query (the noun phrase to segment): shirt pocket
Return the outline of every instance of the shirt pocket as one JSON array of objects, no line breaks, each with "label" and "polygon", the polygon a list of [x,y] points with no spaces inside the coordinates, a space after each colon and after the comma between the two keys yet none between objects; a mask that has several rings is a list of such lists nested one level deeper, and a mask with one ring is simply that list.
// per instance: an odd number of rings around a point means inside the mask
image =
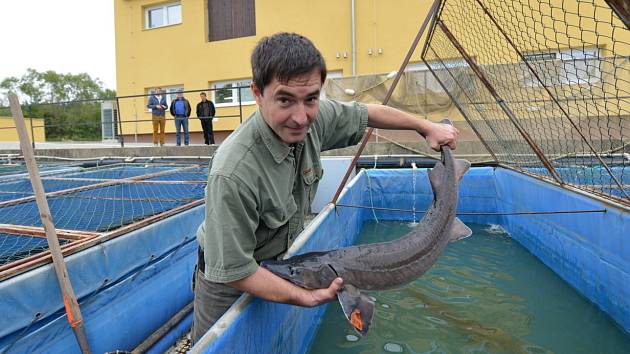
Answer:
[{"label": "shirt pocket", "polygon": [[309,208],[313,200],[316,193],[317,188],[318,184],[321,179],[323,175],[323,170],[319,164],[314,164],[312,168],[312,173],[303,173],[302,176],[303,182],[305,186],[306,192],[308,199],[308,204]]},{"label": "shirt pocket", "polygon": [[276,229],[287,223],[291,216],[297,211],[297,207],[292,197],[290,200],[285,203],[284,207],[282,207],[271,209],[262,213],[261,218],[264,223],[268,228],[272,229]]}]

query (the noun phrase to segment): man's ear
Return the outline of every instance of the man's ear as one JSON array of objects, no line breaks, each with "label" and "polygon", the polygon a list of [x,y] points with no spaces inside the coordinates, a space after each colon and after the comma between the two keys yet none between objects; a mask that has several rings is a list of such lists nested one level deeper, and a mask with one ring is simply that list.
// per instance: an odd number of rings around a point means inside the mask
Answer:
[{"label": "man's ear", "polygon": [[254,96],[256,103],[260,106],[262,102],[262,91],[258,89],[258,88],[253,81],[250,84],[250,88]]}]

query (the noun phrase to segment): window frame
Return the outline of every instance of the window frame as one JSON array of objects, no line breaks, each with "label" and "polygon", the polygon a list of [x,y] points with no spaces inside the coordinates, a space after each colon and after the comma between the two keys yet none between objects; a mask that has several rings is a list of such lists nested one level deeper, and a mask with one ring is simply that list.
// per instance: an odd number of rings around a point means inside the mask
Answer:
[{"label": "window frame", "polygon": [[[589,48],[569,48],[558,50],[539,52],[532,52],[522,54],[528,63],[551,61],[557,61],[564,72],[564,75],[557,78],[553,78],[547,77],[541,78],[545,86],[580,85],[597,83],[601,81],[601,71],[598,64],[592,68],[589,68],[593,65],[584,64],[589,61],[600,61],[599,48],[595,47]],[[579,72],[582,68],[577,69],[580,62],[585,65],[587,70],[594,70],[593,75],[585,78],[581,77]],[[531,79],[524,82],[524,87],[541,87],[543,86],[535,77],[531,77]]]},{"label": "window frame", "polygon": [[[249,84],[245,85],[240,85],[247,82],[251,83],[253,79],[241,79],[239,80],[234,80],[218,81],[210,83],[210,88],[212,92],[212,100],[216,108],[217,107],[231,107],[239,105],[238,87],[249,86]],[[227,88],[222,87],[218,87],[218,85],[226,85],[229,84],[237,84],[231,88],[232,94],[230,97],[232,101],[230,102],[218,102],[216,93],[220,90]],[[240,105],[251,105],[256,104],[255,100],[252,93],[252,101],[242,101]]]},{"label": "window frame", "polygon": [[[144,25],[145,23],[144,29],[149,30],[166,27],[177,25],[183,23],[182,6],[181,1],[176,1],[172,2],[166,3],[160,5],[148,6],[144,8]],[[158,9],[163,9],[163,25],[151,27],[149,12]],[[180,10],[179,22],[173,23],[169,23],[168,8],[175,6],[179,6]]]}]

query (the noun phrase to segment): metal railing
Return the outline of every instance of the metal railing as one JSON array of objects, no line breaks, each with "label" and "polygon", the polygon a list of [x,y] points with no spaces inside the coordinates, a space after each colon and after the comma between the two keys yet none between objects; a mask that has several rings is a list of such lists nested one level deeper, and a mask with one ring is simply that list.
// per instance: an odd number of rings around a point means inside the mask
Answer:
[{"label": "metal railing", "polygon": [[[26,123],[31,136],[45,136],[45,142],[69,142],[115,140],[124,148],[126,137],[137,135],[151,135],[152,131],[145,128],[138,130],[138,124],[151,122],[150,111],[146,107],[148,98],[151,94],[130,95],[84,100],[37,103],[26,103],[21,105],[26,119],[33,119]],[[249,103],[242,100],[244,90],[249,90],[248,86],[237,86],[229,89],[237,91],[238,99],[230,105],[238,113],[230,114],[217,114],[212,118],[220,120],[231,119],[238,120],[235,125],[241,124],[244,118],[243,105]],[[111,122],[103,122],[103,105],[107,102],[113,102],[112,109],[113,114]],[[222,89],[212,88],[205,89],[183,90],[183,94],[206,92],[210,101],[212,98],[212,93]],[[11,117],[9,107],[0,107],[0,116]],[[188,98],[191,106],[191,117],[195,117],[196,100]],[[0,127],[0,134],[7,131],[14,131],[16,127],[10,126]],[[175,122],[168,112],[165,118],[166,122]],[[37,139],[31,139],[33,148],[37,147]],[[169,92],[163,94],[175,97],[176,93]],[[105,136],[106,129],[111,129],[111,135]],[[128,100],[138,100],[142,101],[127,104]],[[224,106],[218,106],[217,113],[222,110]],[[199,119],[213,119],[203,117]]]}]

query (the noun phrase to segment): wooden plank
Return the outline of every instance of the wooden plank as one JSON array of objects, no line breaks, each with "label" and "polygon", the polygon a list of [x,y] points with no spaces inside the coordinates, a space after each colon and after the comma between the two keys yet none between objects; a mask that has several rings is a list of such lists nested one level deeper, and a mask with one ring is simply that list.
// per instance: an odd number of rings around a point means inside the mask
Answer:
[{"label": "wooden plank", "polygon": [[91,353],[85,330],[82,317],[77,299],[72,287],[61,251],[52,218],[45,195],[42,182],[40,178],[38,169],[30,143],[23,116],[17,95],[13,93],[9,93],[9,98],[11,110],[20,141],[21,148],[27,167],[29,175],[42,221],[46,234],[50,252],[52,256],[54,267],[62,293],[68,321],[75,335],[82,353]]},{"label": "wooden plank", "polygon": [[[0,224],[0,232],[18,235],[40,237],[46,238],[45,231],[42,227],[24,226],[20,225],[4,224]],[[100,233],[92,232],[70,230],[56,229],[57,234],[60,239],[69,240],[81,240],[95,236],[101,235]]]}]

